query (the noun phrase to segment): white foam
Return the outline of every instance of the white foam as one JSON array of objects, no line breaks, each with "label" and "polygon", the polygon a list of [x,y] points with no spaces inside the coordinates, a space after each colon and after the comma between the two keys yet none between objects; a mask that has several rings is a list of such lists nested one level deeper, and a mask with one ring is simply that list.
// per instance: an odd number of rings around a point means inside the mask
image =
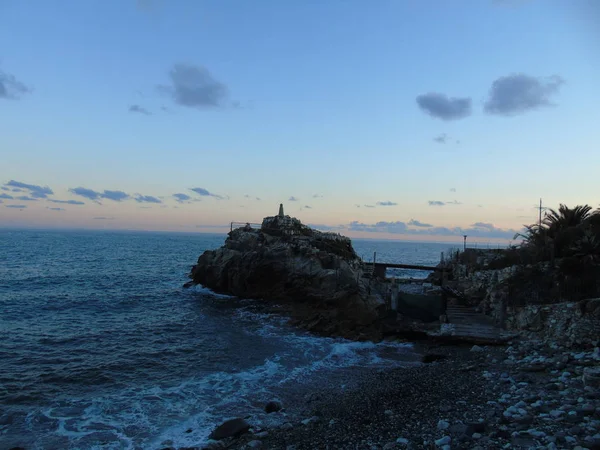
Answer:
[{"label": "white foam", "polygon": [[[115,448],[149,448],[197,446],[206,443],[209,435],[216,425],[229,418],[250,416],[250,423],[262,427],[272,427],[288,420],[285,413],[266,415],[263,410],[265,402],[273,398],[278,390],[286,389],[287,383],[310,382],[314,374],[352,367],[390,367],[406,365],[401,356],[411,351],[412,346],[387,343],[358,342],[341,339],[317,337],[285,325],[287,318],[251,311],[251,306],[233,311],[234,322],[252,334],[258,334],[280,351],[266,358],[262,363],[238,372],[222,371],[185,379],[176,385],[132,386],[99,398],[74,399],[43,412],[46,417],[58,421],[54,434],[68,440],[70,448],[92,448],[91,436],[99,430],[110,435]],[[101,448],[112,448],[107,444]]]}]

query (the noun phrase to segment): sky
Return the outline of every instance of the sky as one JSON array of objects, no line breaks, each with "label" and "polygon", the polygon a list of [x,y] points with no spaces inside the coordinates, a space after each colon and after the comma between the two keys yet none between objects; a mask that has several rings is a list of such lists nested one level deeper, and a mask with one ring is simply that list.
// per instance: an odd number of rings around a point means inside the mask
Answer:
[{"label": "sky", "polygon": [[120,229],[207,232],[228,230],[231,221],[256,222],[276,213],[281,202],[287,214],[325,230],[333,230],[349,236],[413,240],[462,241],[463,233],[480,242],[508,242],[523,225],[537,221],[539,198],[545,206],[588,204],[599,207],[600,124],[600,4],[595,0],[327,0],[323,1],[233,0],[0,0],[0,227]]}]

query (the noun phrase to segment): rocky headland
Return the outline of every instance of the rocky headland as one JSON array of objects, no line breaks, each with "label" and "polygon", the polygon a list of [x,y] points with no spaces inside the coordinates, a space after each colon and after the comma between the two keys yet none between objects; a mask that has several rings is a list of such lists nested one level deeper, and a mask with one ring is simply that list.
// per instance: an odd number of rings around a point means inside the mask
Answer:
[{"label": "rocky headland", "polygon": [[191,282],[186,285],[200,284],[216,292],[242,298],[263,300],[267,307],[277,305],[277,312],[289,315],[293,324],[317,334],[363,340],[380,340],[385,334],[397,329],[399,333],[411,333],[423,321],[408,319],[399,321],[396,315],[390,316],[386,303],[390,293],[390,284],[373,278],[353,249],[350,239],[335,233],[317,231],[303,224],[298,219],[285,215],[282,210],[279,215],[265,218],[259,228],[248,225],[231,230],[222,248],[203,252],[190,274]]}]

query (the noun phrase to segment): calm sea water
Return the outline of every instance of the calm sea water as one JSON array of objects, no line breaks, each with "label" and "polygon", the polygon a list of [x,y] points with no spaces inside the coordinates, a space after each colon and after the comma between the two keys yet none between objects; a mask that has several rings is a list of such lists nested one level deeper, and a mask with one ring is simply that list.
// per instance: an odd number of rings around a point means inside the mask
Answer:
[{"label": "calm sea water", "polygon": [[[411,346],[363,343],[315,337],[287,326],[284,319],[260,314],[252,302],[216,295],[200,287],[187,290],[182,287],[190,268],[204,250],[216,248],[223,244],[224,235],[115,232],[0,231],[0,449],[19,445],[29,449],[145,449],[202,444],[214,426],[230,416],[251,416],[254,424],[266,426],[285,419],[285,414],[266,415],[261,412],[265,402],[273,398],[284,398],[300,387],[333,380],[339,371],[368,367],[387,367],[405,364]],[[366,241],[355,241],[355,249],[369,261],[376,250],[378,260],[434,265],[449,245]]]}]

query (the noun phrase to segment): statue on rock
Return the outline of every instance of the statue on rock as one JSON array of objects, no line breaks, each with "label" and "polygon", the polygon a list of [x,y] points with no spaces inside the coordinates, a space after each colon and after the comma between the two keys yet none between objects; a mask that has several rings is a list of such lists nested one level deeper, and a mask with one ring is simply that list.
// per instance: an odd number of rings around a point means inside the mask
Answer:
[{"label": "statue on rock", "polygon": [[284,213],[283,204],[280,204],[279,209],[278,217],[282,218],[284,217]]}]

